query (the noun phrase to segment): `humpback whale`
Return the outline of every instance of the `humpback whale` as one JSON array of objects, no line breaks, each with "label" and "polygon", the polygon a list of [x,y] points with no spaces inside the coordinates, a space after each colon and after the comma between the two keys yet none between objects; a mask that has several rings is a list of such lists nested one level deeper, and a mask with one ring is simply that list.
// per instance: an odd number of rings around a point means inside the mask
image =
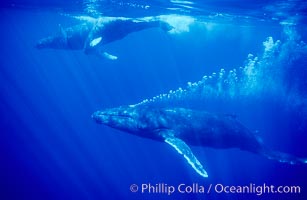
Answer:
[{"label": "humpback whale", "polygon": [[122,39],[131,33],[141,31],[145,29],[158,27],[165,31],[171,30],[172,28],[168,23],[156,19],[154,20],[146,20],[125,18],[105,17],[101,17],[93,21],[88,21],[84,23],[70,27],[65,29],[60,26],[60,30],[58,34],[54,36],[50,36],[42,39],[37,42],[36,48],[41,49],[51,48],[52,49],[80,50],[84,50],[84,54],[93,54],[101,56],[105,58],[113,60],[117,59],[117,56],[112,55],[102,50],[103,45]]},{"label": "humpback whale", "polygon": [[146,105],[130,105],[98,111],[92,114],[92,117],[97,123],[106,125],[116,129],[130,133],[134,135],[159,141],[164,142],[176,149],[178,153],[183,155],[186,160],[197,173],[203,177],[209,177],[203,166],[193,153],[189,146],[197,146],[217,148],[238,148],[242,150],[265,156],[267,158],[291,164],[307,163],[307,159],[299,158],[289,154],[271,150],[264,145],[261,139],[237,120],[235,116],[224,114],[215,114],[207,112],[176,107],[157,107]]}]

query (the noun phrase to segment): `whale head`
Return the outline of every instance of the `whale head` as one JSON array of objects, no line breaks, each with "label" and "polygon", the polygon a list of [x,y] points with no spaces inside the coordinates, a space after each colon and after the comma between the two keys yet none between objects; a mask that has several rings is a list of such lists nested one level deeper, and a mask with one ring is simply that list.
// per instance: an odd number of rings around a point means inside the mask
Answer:
[{"label": "whale head", "polygon": [[37,42],[35,46],[38,49],[67,49],[67,42],[66,38],[60,35],[58,36],[53,36],[45,38],[42,39]]},{"label": "whale head", "polygon": [[142,135],[145,133],[158,131],[162,129],[166,129],[167,121],[164,115],[163,110],[157,109],[152,109],[148,107],[144,106],[139,106],[131,105],[129,106],[124,106],[98,111],[92,114],[92,118],[98,123],[106,125],[111,127],[117,129],[146,137],[146,136]]}]

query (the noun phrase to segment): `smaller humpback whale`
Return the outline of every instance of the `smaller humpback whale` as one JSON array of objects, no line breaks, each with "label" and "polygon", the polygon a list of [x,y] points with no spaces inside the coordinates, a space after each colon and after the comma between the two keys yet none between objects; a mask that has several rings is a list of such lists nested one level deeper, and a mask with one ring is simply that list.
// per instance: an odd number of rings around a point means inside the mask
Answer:
[{"label": "smaller humpback whale", "polygon": [[103,17],[90,21],[64,29],[60,26],[59,34],[42,39],[37,42],[36,48],[41,49],[51,48],[52,49],[80,50],[84,50],[84,54],[95,54],[111,60],[116,60],[117,56],[112,55],[102,50],[104,45],[122,39],[131,33],[141,31],[145,29],[158,27],[165,31],[171,30],[173,28],[167,23],[156,19],[154,20],[147,20],[124,18]]},{"label": "smaller humpback whale", "polygon": [[242,150],[262,155],[270,159],[291,164],[307,163],[307,159],[298,158],[292,155],[271,150],[265,147],[260,139],[253,133],[245,127],[232,115],[214,114],[206,112],[182,108],[157,108],[150,106],[131,105],[123,107],[113,108],[95,112],[92,117],[97,123],[104,124],[113,128],[117,129],[142,137],[152,139],[158,141],[165,142],[177,150],[177,152],[183,155],[186,160],[198,174],[204,177],[209,177],[202,165],[193,153],[189,146],[199,146],[217,148],[238,148]]}]

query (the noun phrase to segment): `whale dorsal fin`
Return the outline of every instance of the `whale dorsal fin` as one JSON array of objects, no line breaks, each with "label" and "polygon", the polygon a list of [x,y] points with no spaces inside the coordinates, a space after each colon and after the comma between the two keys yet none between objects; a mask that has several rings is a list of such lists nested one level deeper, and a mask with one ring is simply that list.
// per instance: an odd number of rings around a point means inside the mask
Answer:
[{"label": "whale dorsal fin", "polygon": [[59,29],[59,33],[64,37],[66,37],[67,34],[66,33],[61,24],[58,25]]},{"label": "whale dorsal fin", "polygon": [[66,32],[61,25],[62,24],[57,25],[59,26],[59,32],[62,37],[66,42],[67,40],[67,33]]},{"label": "whale dorsal fin", "polygon": [[207,172],[205,170],[202,165],[195,156],[188,145],[182,140],[173,136],[171,135],[173,134],[162,134],[165,140],[163,140],[177,150],[178,153],[183,155],[186,160],[198,174],[202,176],[207,178],[208,176]]}]

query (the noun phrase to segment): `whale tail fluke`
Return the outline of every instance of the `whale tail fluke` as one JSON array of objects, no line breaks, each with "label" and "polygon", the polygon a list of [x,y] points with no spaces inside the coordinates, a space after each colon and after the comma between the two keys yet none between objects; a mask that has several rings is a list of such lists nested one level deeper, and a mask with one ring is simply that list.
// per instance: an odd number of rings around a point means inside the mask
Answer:
[{"label": "whale tail fluke", "polygon": [[307,158],[303,158],[297,157],[293,155],[277,151],[273,151],[266,149],[262,152],[263,155],[269,159],[276,160],[283,163],[286,163],[294,165],[301,164],[307,164]]},{"label": "whale tail fluke", "polygon": [[174,27],[169,24],[169,23],[162,21],[160,21],[159,24],[160,28],[164,31],[167,32],[173,29]]}]

